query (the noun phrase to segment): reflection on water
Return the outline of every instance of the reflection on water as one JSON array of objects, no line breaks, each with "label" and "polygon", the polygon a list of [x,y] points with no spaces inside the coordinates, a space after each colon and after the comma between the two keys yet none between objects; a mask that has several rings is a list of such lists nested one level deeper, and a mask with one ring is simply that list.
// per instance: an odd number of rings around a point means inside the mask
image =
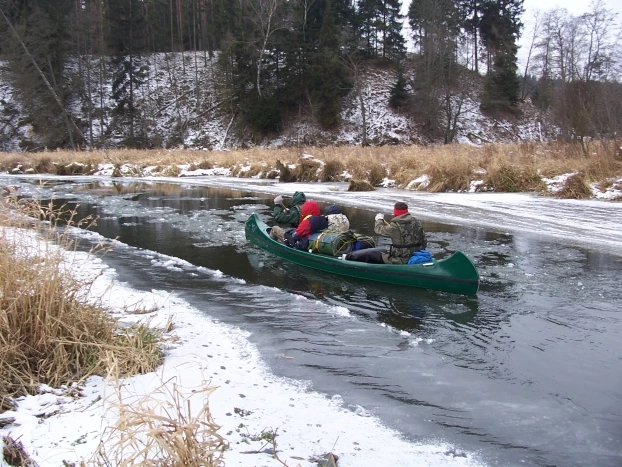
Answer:
[{"label": "reflection on water", "polygon": [[[312,382],[312,388],[330,395],[340,394],[348,407],[363,407],[414,441],[428,437],[447,440],[479,453],[493,465],[622,465],[618,441],[622,433],[622,356],[619,276],[622,271],[622,258],[542,240],[534,236],[512,236],[469,227],[426,222],[430,249],[437,260],[461,249],[473,259],[481,274],[481,290],[475,297],[379,284],[325,274],[290,264],[245,242],[243,223],[253,211],[270,223],[271,198],[243,190],[228,190],[160,183],[86,182],[49,184],[43,187],[22,183],[19,190],[23,195],[78,203],[80,215],[99,215],[96,232],[134,248],[115,248],[106,258],[124,280],[139,288],[165,288],[180,294],[201,311],[250,331],[264,358],[277,374]],[[359,232],[373,235],[374,213],[351,208],[343,209]]]}]

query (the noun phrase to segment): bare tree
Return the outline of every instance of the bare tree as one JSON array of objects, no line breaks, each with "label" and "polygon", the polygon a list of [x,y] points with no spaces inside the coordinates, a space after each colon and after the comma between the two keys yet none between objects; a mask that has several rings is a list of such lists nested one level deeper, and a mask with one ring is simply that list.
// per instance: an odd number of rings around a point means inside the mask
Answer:
[{"label": "bare tree", "polygon": [[258,96],[262,97],[261,80],[261,74],[263,66],[263,60],[266,53],[269,41],[275,32],[285,27],[285,17],[282,13],[287,2],[286,0],[239,0],[242,7],[247,6],[252,13],[249,18],[256,30],[259,36],[258,51],[258,57],[256,67],[256,84]]},{"label": "bare tree", "polygon": [[596,0],[591,3],[591,11],[579,17],[587,37],[587,47],[583,75],[583,79],[587,81],[592,79],[607,80],[610,73],[614,60],[614,56],[615,42],[614,42],[617,14],[605,8],[603,0]]},{"label": "bare tree", "polygon": [[521,99],[525,99],[534,89],[527,89],[526,82],[527,84],[527,79],[530,69],[530,62],[536,46],[536,42],[538,37],[540,33],[541,23],[541,19],[540,21],[541,14],[539,10],[536,10],[533,15],[532,33],[526,60],[521,90]]}]

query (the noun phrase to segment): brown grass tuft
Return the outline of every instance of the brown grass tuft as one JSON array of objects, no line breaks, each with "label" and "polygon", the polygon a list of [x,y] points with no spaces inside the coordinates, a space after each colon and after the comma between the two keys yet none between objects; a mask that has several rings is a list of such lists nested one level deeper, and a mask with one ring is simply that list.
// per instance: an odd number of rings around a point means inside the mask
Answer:
[{"label": "brown grass tuft", "polygon": [[53,170],[56,175],[66,176],[69,175],[87,175],[93,173],[95,168],[90,162],[85,164],[76,162],[71,162],[67,164],[60,163],[56,163],[52,162]]},{"label": "brown grass tuft", "polygon": [[298,181],[296,175],[290,170],[288,166],[284,164],[278,159],[276,162],[276,168],[279,172],[280,176],[279,177],[279,181],[285,183]]},{"label": "brown grass tuft", "polygon": [[331,159],[326,161],[321,174],[320,175],[320,181],[324,182],[339,181],[342,174],[345,168],[344,163],[337,159]]},{"label": "brown grass tuft", "polygon": [[501,161],[500,163],[495,164],[488,168],[484,181],[484,186],[488,191],[503,192],[534,192],[543,191],[547,188],[540,176],[533,167],[525,166],[520,166]]},{"label": "brown grass tuft", "polygon": [[387,175],[386,170],[382,165],[378,164],[374,164],[369,168],[368,172],[367,179],[371,185],[375,187],[380,186]]},{"label": "brown grass tuft", "polygon": [[320,168],[322,165],[320,162],[313,160],[301,158],[298,164],[297,168],[295,172],[297,180],[303,182],[313,182],[318,180]]},{"label": "brown grass tuft", "polygon": [[[35,392],[40,383],[45,383],[55,387],[95,374],[106,374],[105,353],[111,351],[118,354],[126,374],[153,370],[161,359],[161,352],[157,344],[158,336],[145,328],[130,328],[120,332],[117,324],[104,309],[87,302],[87,292],[95,278],[79,281],[71,275],[62,250],[73,251],[77,244],[59,229],[59,221],[78,226],[93,220],[74,221],[75,212],[42,205],[34,201],[18,201],[13,193],[0,199],[0,225],[6,228],[0,230],[0,397],[12,396]],[[38,223],[39,219],[49,221],[44,224]],[[27,232],[37,232],[31,238]]]},{"label": "brown grass tuft", "polygon": [[368,181],[364,180],[351,180],[347,191],[351,191],[355,192],[359,191],[374,191],[374,188]]},{"label": "brown grass tuft", "polygon": [[[460,191],[468,189],[473,181],[481,180],[484,172],[489,174],[487,184],[481,188],[498,191],[539,191],[544,187],[534,178],[538,176],[553,177],[564,174],[582,172],[593,182],[620,178],[622,174],[622,161],[616,158],[618,148],[608,141],[593,141],[582,144],[556,142],[547,144],[528,142],[504,144],[489,144],[479,147],[458,144],[425,146],[399,146],[363,147],[357,146],[284,148],[274,149],[256,148],[209,152],[209,160],[194,165],[229,168],[234,176],[249,176],[249,172],[241,171],[242,165],[251,165],[253,172],[272,179],[278,177],[283,182],[310,181],[339,181],[344,171],[354,180],[366,180],[376,186],[385,175],[395,179],[398,187],[406,187],[414,179],[427,175],[432,183],[418,188],[430,191]],[[36,172],[59,166],[66,167],[75,161],[94,168],[100,162],[116,164],[119,169],[125,164],[132,166],[131,175],[141,176],[146,166],[158,166],[162,175],[177,176],[179,172],[169,167],[197,160],[197,150],[118,150],[83,152],[61,151],[34,153],[0,154],[0,169],[13,173]],[[326,163],[319,174],[317,159]],[[308,153],[313,159],[300,157]]]},{"label": "brown grass tuft", "polygon": [[[175,383],[166,382],[154,392],[137,400],[133,400],[123,403],[121,396],[121,389],[117,389],[118,402],[115,408],[119,415],[116,424],[109,430],[90,464],[98,465],[131,466],[152,466],[156,465],[169,466],[206,467],[224,466],[223,453],[228,447],[228,442],[217,433],[220,428],[213,420],[208,406],[208,397],[216,388],[206,387],[194,392],[191,396],[186,396]],[[193,410],[192,401],[202,397],[198,410]]]},{"label": "brown grass tuft", "polygon": [[197,169],[206,170],[212,169],[214,166],[209,160],[205,159],[196,164]]},{"label": "brown grass tuft", "polygon": [[556,195],[557,197],[569,199],[582,199],[591,198],[593,194],[586,178],[585,174],[578,173],[570,176],[565,182],[563,187]]},{"label": "brown grass tuft", "polygon": [[18,467],[37,467],[38,464],[30,458],[23,445],[20,441],[13,440],[10,436],[3,437],[3,450],[2,452],[3,458],[7,465]]}]

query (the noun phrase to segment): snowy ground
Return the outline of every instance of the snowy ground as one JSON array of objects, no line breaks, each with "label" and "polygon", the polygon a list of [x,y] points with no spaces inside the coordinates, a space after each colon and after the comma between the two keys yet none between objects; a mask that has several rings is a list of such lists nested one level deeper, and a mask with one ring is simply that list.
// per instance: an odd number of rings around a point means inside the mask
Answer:
[{"label": "snowy ground", "polygon": [[[298,382],[278,378],[271,374],[243,332],[208,318],[169,291],[138,292],[115,280],[115,272],[99,260],[78,252],[70,260],[73,270],[82,274],[102,272],[91,291],[92,299],[98,299],[125,323],[148,318],[151,325],[160,326],[171,316],[176,327],[170,334],[164,366],[156,372],[122,380],[121,390],[124,400],[139,400],[148,396],[171,403],[171,389],[174,384],[190,399],[192,411],[199,411],[203,404],[203,394],[199,390],[208,386],[216,388],[208,400],[214,421],[222,427],[218,432],[228,440],[230,447],[223,456],[226,466],[282,466],[281,460],[291,467],[318,465],[311,459],[331,451],[339,456],[339,466],[481,465],[475,453],[463,453],[440,441],[430,440],[420,444],[409,443],[368,415],[363,407],[356,411],[346,410],[337,396],[332,399],[310,391]],[[347,193],[347,184],[283,184],[273,181],[210,176],[194,178],[153,178],[158,182],[165,182],[230,187],[265,192],[268,196],[304,191],[310,198],[366,208],[389,215],[396,200],[408,201],[413,213],[422,218],[550,237],[562,242],[603,249],[615,254],[622,254],[622,204],[604,201],[559,200],[532,195],[471,193],[451,194],[433,194],[388,188],[364,193]],[[54,466],[90,458],[109,427],[115,422],[117,394],[113,382],[94,376],[81,385],[82,397],[75,397],[71,388],[42,388],[41,394],[19,399],[16,411],[1,413],[0,418],[15,417],[15,422],[0,430],[0,435],[19,440],[40,466]],[[275,431],[279,460],[270,455],[272,445],[249,439],[267,431]],[[128,313],[135,306],[157,309],[147,316]]]}]

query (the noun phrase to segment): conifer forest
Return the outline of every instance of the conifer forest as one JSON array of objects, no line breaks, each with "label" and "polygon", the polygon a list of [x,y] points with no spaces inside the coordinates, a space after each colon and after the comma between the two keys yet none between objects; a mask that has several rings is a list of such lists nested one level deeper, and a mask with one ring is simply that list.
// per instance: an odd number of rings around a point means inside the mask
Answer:
[{"label": "conifer forest", "polygon": [[[409,117],[424,142],[451,143],[467,102],[476,102],[481,113],[519,117],[524,102],[555,124],[562,138],[590,137],[613,138],[622,130],[622,59],[616,43],[621,36],[620,19],[599,0],[586,5],[585,14],[575,16],[562,9],[543,11],[526,21],[523,0],[411,0],[404,6],[402,0],[0,0],[0,80],[4,95],[0,95],[0,143],[27,129],[37,136],[20,149],[48,148],[173,147],[193,123],[220,118],[227,132],[246,131],[258,136],[279,134],[290,121],[306,119],[328,133],[340,126],[346,97],[360,104],[360,125],[366,125],[364,85],[370,69],[381,70],[391,79],[386,105],[395,113]],[[165,136],[153,130],[154,120],[165,111],[179,115]],[[175,88],[173,95],[162,99],[159,87]],[[180,73],[186,75],[185,86],[174,86]],[[523,44],[520,67],[518,40]]]}]

